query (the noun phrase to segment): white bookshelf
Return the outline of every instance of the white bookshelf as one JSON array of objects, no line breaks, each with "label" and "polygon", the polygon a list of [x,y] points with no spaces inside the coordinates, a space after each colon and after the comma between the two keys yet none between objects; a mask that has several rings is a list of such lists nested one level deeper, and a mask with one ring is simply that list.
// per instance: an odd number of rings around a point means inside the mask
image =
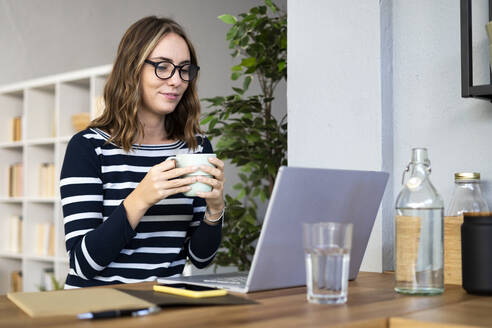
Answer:
[{"label": "white bookshelf", "polygon": [[[72,115],[83,112],[90,113],[92,119],[96,112],[96,107],[102,96],[106,79],[111,70],[111,64],[89,69],[51,76],[4,86],[0,86],[0,248],[0,295],[9,292],[11,288],[11,272],[21,270],[23,277],[23,291],[37,291],[42,283],[43,269],[52,268],[58,281],[63,282],[69,269],[64,239],[63,219],[58,185],[60,172],[67,144],[71,136],[77,132],[72,125]],[[54,256],[43,256],[36,254],[36,223],[53,223],[55,240]],[[42,163],[53,163],[55,168],[55,197],[40,197],[39,168]],[[9,197],[8,188],[8,167],[19,162],[23,163],[23,197]],[[14,215],[22,216],[22,246],[20,252],[11,252],[7,241],[9,237],[9,218]],[[10,120],[17,116],[22,116],[22,141],[11,141],[10,132]]]}]

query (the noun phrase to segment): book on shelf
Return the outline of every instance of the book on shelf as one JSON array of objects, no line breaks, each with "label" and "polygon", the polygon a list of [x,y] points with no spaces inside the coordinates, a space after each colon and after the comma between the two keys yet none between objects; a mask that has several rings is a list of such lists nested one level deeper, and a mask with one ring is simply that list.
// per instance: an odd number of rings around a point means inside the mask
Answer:
[{"label": "book on shelf", "polygon": [[490,68],[492,71],[492,21],[486,24],[485,27],[487,33],[489,44],[489,56]]},{"label": "book on shelf", "polygon": [[85,129],[89,126],[90,122],[90,113],[86,112],[81,112],[79,113],[74,113],[71,118],[73,127],[77,132],[81,131]]},{"label": "book on shelf", "polygon": [[11,291],[14,292],[22,292],[23,288],[22,287],[22,271],[15,271],[11,272]]},{"label": "book on shelf", "polygon": [[55,197],[55,168],[53,163],[41,163],[39,169],[39,197]]},{"label": "book on shelf", "polygon": [[17,215],[13,215],[8,218],[8,251],[14,253],[22,253],[22,217]]},{"label": "book on shelf", "polygon": [[489,22],[485,25],[485,26],[489,42],[490,43],[492,43],[492,21],[491,21]]},{"label": "book on shelf", "polygon": [[16,163],[8,166],[8,197],[22,197],[24,192],[23,191],[23,163]]},{"label": "book on shelf", "polygon": [[41,256],[54,256],[55,250],[55,244],[54,227],[53,223],[45,222],[41,223],[37,223],[35,227],[36,234],[35,247],[35,254]]},{"label": "book on shelf", "polygon": [[22,118],[21,116],[17,116],[10,119],[10,140],[15,142],[16,141],[21,141],[22,137]]}]

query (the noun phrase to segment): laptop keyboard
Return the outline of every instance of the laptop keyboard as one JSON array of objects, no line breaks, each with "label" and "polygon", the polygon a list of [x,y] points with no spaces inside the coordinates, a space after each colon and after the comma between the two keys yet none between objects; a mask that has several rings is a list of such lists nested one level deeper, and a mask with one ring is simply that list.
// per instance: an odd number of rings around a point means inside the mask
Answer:
[{"label": "laptop keyboard", "polygon": [[245,285],[247,280],[247,276],[235,276],[233,277],[221,277],[218,279],[204,279],[203,282],[209,283],[228,284],[241,285]]}]

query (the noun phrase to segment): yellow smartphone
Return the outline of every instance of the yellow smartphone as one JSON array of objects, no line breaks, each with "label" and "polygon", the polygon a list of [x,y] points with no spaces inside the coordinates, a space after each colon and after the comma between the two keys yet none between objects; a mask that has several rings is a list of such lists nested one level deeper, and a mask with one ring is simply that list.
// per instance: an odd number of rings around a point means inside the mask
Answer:
[{"label": "yellow smartphone", "polygon": [[171,294],[183,296],[195,298],[201,298],[212,297],[223,296],[227,294],[227,290],[191,284],[183,283],[169,283],[163,284],[153,285],[153,290],[158,292],[162,292]]}]

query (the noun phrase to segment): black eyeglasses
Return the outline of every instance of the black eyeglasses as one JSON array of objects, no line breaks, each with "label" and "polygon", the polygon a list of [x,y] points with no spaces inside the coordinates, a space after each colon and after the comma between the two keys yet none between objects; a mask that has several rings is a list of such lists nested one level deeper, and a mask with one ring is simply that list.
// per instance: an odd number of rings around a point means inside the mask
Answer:
[{"label": "black eyeglasses", "polygon": [[197,75],[200,68],[199,66],[192,64],[175,65],[168,61],[153,62],[153,61],[146,59],[144,62],[154,66],[156,75],[159,79],[166,80],[172,77],[175,73],[177,68],[178,72],[179,70],[179,75],[182,80],[186,82],[189,82],[196,78]]}]

